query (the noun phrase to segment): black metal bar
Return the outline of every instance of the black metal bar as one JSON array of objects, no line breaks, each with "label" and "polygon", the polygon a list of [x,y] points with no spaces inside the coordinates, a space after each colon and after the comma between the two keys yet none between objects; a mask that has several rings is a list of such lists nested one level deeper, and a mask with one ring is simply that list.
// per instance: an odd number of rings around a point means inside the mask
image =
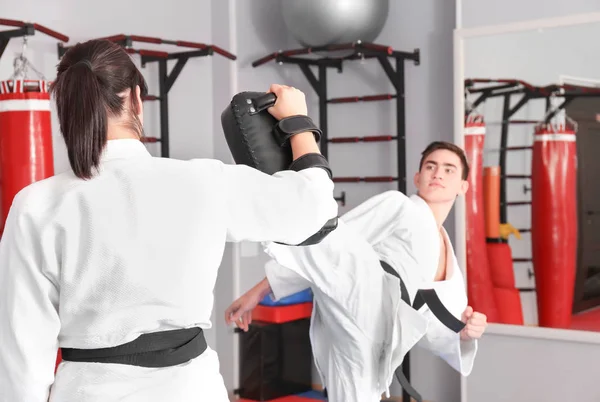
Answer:
[{"label": "black metal bar", "polygon": [[[510,118],[522,108],[531,98],[530,93],[525,93],[512,109],[510,104],[511,98],[511,94],[506,94],[504,97],[502,122],[501,127],[500,159],[499,163],[501,172],[506,172],[506,162],[508,143],[508,134],[510,122]],[[507,212],[506,193],[507,189],[506,182],[506,178],[517,178],[517,175],[502,175],[500,182],[500,219],[501,223],[507,223]],[[522,179],[527,177],[518,177]]]},{"label": "black metal bar", "polygon": [[57,45],[57,49],[58,57],[59,59],[63,57],[63,56],[69,48],[69,47],[64,46],[62,43],[58,43]]},{"label": "black metal bar", "polygon": [[159,69],[159,82],[160,112],[161,142],[161,156],[167,158],[169,157],[169,129],[168,106],[168,86],[169,76],[167,72],[167,60],[162,59],[158,61]]},{"label": "black metal bar", "polygon": [[378,56],[378,60],[395,89],[398,93],[401,89],[401,85],[398,81],[397,73],[392,66],[390,62],[388,57]]},{"label": "black metal bar", "polygon": [[286,56],[282,54],[278,54],[275,60],[276,62],[280,63],[304,65],[323,66],[341,69],[342,60],[336,59],[311,59],[295,57]]},{"label": "black metal bar", "polygon": [[398,96],[394,94],[377,94],[379,95],[356,96],[344,97],[334,98],[328,99],[328,103],[334,104],[349,103],[364,102],[377,101],[381,101],[394,99]]},{"label": "black metal bar", "polygon": [[342,206],[345,206],[346,204],[346,195],[345,191],[342,191],[339,197],[334,197],[335,200],[341,203]]},{"label": "black metal bar", "polygon": [[512,147],[508,147],[504,150],[509,151],[520,151],[527,150],[531,150],[534,148],[531,146],[514,146]]},{"label": "black metal bar", "polygon": [[[404,61],[401,57],[396,57],[395,80],[391,80],[395,87],[397,93],[396,104],[397,142],[396,140],[397,150],[397,155],[398,189],[401,193],[406,194],[406,135],[405,96],[405,88]],[[402,363],[402,370],[407,381],[411,382],[410,352],[407,352]],[[402,389],[402,401],[411,401],[411,397],[407,390]]]},{"label": "black metal bar", "polygon": [[512,117],[512,116],[520,110],[531,98],[530,94],[525,94],[517,103],[516,105],[509,110],[509,113],[508,118]]},{"label": "black metal bar", "polygon": [[[398,190],[403,193],[406,193],[406,127],[405,104],[405,75],[404,62],[403,58],[397,57],[396,60],[396,88],[397,92],[396,103],[397,125],[397,154],[398,186]],[[408,376],[407,379],[411,380]]]},{"label": "black metal bar", "polygon": [[187,59],[195,57],[202,57],[210,55],[214,54],[213,53],[213,49],[211,48],[206,48],[206,49],[190,51],[179,52],[169,53],[169,59],[176,59],[187,58]]},{"label": "black metal bar", "polygon": [[304,74],[307,79],[319,97],[321,96],[321,92],[320,83],[319,81],[313,72],[310,68],[310,66],[303,64],[299,64],[298,66]]},{"label": "black metal bar", "polygon": [[513,262],[521,263],[526,262],[532,262],[532,259],[530,258],[513,258]]},{"label": "black metal bar", "polygon": [[[411,379],[410,378],[411,375],[410,370],[410,352],[408,352],[405,356],[402,363],[402,370],[405,377],[410,384]],[[402,401],[413,401],[410,394],[404,389],[402,389]]]},{"label": "black metal bar", "polygon": [[151,62],[160,61],[164,59],[172,60],[176,60],[187,59],[195,57],[202,57],[213,54],[212,53],[211,49],[202,49],[204,50],[191,51],[171,53],[166,53],[165,57],[159,57],[151,55],[141,55],[141,63],[143,67],[146,64]]},{"label": "black metal bar", "polygon": [[166,89],[167,95],[170,90],[176,79],[177,79],[181,72],[183,68],[189,59],[186,57],[184,57],[179,59],[173,68],[170,74],[168,75],[166,83]]},{"label": "black metal bar", "polygon": [[545,123],[549,123],[552,118],[561,110],[565,108],[568,104],[572,102],[575,98],[574,96],[569,96],[571,97],[566,97],[563,101],[556,109],[551,112],[550,111],[546,117],[545,122]]},{"label": "black metal bar", "polygon": [[506,175],[501,175],[501,178],[506,179],[531,179],[531,175],[522,175],[508,174]]},{"label": "black metal bar", "polygon": [[541,122],[538,120],[524,120],[514,119],[509,121],[510,124],[537,124]]},{"label": "black metal bar", "polygon": [[504,84],[491,87],[490,87],[471,89],[469,84],[467,83],[468,92],[472,93],[485,92],[490,92],[494,90],[501,90],[514,88],[517,85],[513,84]]},{"label": "black metal bar", "polygon": [[322,138],[320,144],[321,152],[324,157],[328,159],[328,122],[327,99],[327,66],[323,64],[318,66],[319,76],[318,82],[319,109],[319,122],[320,128],[322,132]]},{"label": "black metal bar", "polygon": [[[510,95],[505,95],[503,105],[500,146],[499,164],[501,173],[506,171],[506,150],[508,143],[508,132],[510,113]],[[500,223],[507,223],[506,193],[506,180],[501,177],[500,184]]]},{"label": "black metal bar", "polygon": [[0,31],[0,58],[1,58],[11,38],[21,37],[33,35],[36,32],[32,24],[28,24],[20,28],[11,30],[4,31]]},{"label": "black metal bar", "polygon": [[537,290],[534,288],[519,288],[517,289],[521,292],[534,292]]},{"label": "black metal bar", "polygon": [[472,107],[473,109],[483,102],[488,98],[489,94],[488,92],[484,92],[472,103]]},{"label": "black metal bar", "polygon": [[531,205],[531,201],[518,201],[514,202],[506,202],[503,204],[500,205],[509,206],[518,206],[527,205]]},{"label": "black metal bar", "polygon": [[1,58],[9,42],[9,39],[0,37],[0,58]]},{"label": "black metal bar", "polygon": [[[490,92],[488,95],[489,98],[497,97],[501,97],[507,95],[514,95],[527,93],[527,90],[524,88],[518,88],[516,89],[511,89],[495,92]],[[534,97],[536,96],[531,96]],[[541,97],[543,96],[538,96]]]},{"label": "black metal bar", "polygon": [[35,30],[33,26],[34,25],[28,24],[20,28],[11,30],[4,31],[0,31],[0,38],[7,39],[9,39],[19,37],[30,36],[35,34]]}]

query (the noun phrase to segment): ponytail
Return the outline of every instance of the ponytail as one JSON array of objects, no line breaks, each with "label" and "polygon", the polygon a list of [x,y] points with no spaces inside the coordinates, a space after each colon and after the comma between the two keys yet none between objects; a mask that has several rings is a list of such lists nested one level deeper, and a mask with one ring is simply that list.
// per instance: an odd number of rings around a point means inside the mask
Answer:
[{"label": "ponytail", "polygon": [[107,114],[99,81],[91,68],[89,62],[82,61],[72,65],[55,85],[53,90],[63,102],[57,102],[58,116],[62,132],[67,148],[69,161],[72,169],[76,176],[83,179],[90,179],[93,174],[93,169],[99,165],[101,155],[107,136]]},{"label": "ponytail", "polygon": [[[109,118],[116,118],[127,121],[127,128],[140,135],[142,134],[141,122],[137,117],[137,107],[134,97],[136,85],[140,85],[143,97],[147,90],[145,80],[132,61],[130,56],[121,46],[107,40],[92,40],[72,46],[63,56],[57,68],[57,77],[52,86],[51,90],[56,100],[58,117],[68,153],[69,162],[75,175],[82,179],[90,179],[98,168],[108,138]],[[130,105],[125,104],[124,98],[120,95],[131,88]],[[130,116],[124,116],[123,112],[128,112]]]}]

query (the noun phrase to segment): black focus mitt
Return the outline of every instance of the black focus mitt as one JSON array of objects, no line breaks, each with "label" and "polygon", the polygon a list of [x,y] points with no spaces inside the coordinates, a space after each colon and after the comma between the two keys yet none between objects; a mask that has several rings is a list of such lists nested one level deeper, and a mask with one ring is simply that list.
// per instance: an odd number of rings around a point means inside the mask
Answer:
[{"label": "black focus mitt", "polygon": [[[278,121],[266,110],[275,104],[277,98],[273,93],[249,92],[241,92],[234,96],[231,102],[221,115],[221,121],[226,141],[236,164],[243,164],[259,170],[270,175],[285,170],[299,171],[311,167],[318,167],[326,170],[331,178],[332,174],[327,160],[319,153],[308,153],[294,160],[289,140],[293,135],[305,132],[312,132],[317,142],[321,139],[322,133],[309,117],[301,115],[288,117]],[[337,217],[328,221],[321,230],[298,245],[310,245],[319,243],[332,231],[337,227]]]}]

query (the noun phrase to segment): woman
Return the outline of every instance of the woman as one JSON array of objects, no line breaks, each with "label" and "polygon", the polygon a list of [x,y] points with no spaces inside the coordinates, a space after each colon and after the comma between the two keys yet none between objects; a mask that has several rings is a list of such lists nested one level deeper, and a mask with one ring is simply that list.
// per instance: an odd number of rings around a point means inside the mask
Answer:
[{"label": "woman", "polygon": [[[215,352],[206,347],[201,328],[209,328],[214,286],[226,241],[275,241],[295,245],[319,230],[337,211],[332,182],[326,171],[318,168],[281,172],[271,176],[245,166],[227,165],[213,159],[185,161],[152,157],[141,142],[143,119],[141,96],[147,91],[144,79],[122,47],[99,39],[74,46],[62,57],[52,89],[72,171],[28,186],[15,197],[0,245],[0,400],[13,402],[72,401],[229,401]],[[277,102],[269,111],[276,119],[307,113],[303,94],[292,88],[274,85]],[[290,138],[294,158],[319,151],[312,133],[300,133]],[[60,346],[64,360],[54,377],[56,353]]]}]

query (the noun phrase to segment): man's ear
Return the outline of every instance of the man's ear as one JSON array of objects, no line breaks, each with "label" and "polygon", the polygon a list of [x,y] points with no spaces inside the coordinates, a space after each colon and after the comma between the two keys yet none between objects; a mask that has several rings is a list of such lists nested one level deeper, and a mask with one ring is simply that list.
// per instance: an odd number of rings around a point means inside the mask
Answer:
[{"label": "man's ear", "polygon": [[413,182],[416,188],[418,189],[419,187],[418,183],[419,181],[420,172],[416,172],[418,173],[415,173],[413,180]]},{"label": "man's ear", "polygon": [[465,195],[469,188],[469,182],[466,180],[462,180],[460,189],[460,193],[457,195]]}]

